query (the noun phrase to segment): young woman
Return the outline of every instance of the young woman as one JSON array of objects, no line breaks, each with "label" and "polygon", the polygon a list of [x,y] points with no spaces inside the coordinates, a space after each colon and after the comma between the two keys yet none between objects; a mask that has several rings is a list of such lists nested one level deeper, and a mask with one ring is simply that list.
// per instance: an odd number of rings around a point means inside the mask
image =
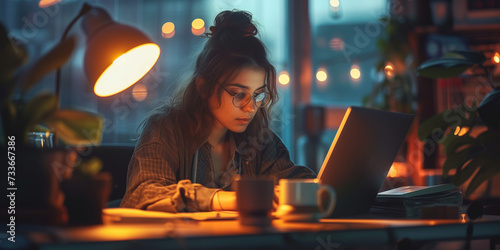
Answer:
[{"label": "young woman", "polygon": [[262,176],[273,177],[277,183],[280,178],[315,178],[315,174],[308,168],[295,165],[290,159],[288,151],[278,136],[269,128],[270,110],[277,100],[276,79],[276,71],[268,60],[265,45],[256,37],[257,29],[253,23],[251,14],[243,11],[223,11],[215,17],[214,26],[210,27],[209,39],[197,59],[194,72],[188,84],[179,91],[170,102],[155,110],[145,121],[142,132],[129,165],[127,191],[120,206],[172,212],[223,210],[236,210],[236,200],[233,183],[240,176],[251,177]]}]

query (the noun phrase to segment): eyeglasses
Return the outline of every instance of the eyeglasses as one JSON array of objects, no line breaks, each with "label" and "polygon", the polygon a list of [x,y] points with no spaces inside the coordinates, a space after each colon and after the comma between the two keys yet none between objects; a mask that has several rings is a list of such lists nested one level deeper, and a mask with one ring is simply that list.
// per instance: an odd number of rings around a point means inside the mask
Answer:
[{"label": "eyeglasses", "polygon": [[227,93],[233,97],[233,98],[232,102],[235,107],[240,108],[244,107],[245,106],[249,103],[252,98],[253,100],[255,105],[259,108],[266,106],[269,102],[271,98],[269,92],[255,93],[251,95],[247,92],[246,91],[234,94],[229,91],[221,84],[220,83],[221,86]]}]

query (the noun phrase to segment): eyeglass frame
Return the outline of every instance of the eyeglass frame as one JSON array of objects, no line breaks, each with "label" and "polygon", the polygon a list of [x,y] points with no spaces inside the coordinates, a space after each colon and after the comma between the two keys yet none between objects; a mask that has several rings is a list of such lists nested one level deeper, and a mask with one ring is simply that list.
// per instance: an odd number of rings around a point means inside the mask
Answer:
[{"label": "eyeglass frame", "polygon": [[[244,92],[249,95],[250,95],[251,99],[252,101],[253,99],[254,104],[257,108],[261,108],[264,107],[270,102],[271,98],[271,97],[270,93],[266,91],[258,94],[258,95],[262,94],[266,94],[269,96],[269,100],[264,104],[260,106],[257,105],[256,97],[255,92],[252,94],[245,90],[242,92],[236,93],[234,94],[232,93],[224,87],[224,85],[220,83],[218,83],[231,97],[232,95],[232,103],[234,107],[238,108],[242,108],[249,104],[250,102],[250,100],[245,104],[240,107],[236,106],[235,101],[235,97],[240,94]],[[267,87],[267,84],[264,85],[258,89],[263,89]]]}]

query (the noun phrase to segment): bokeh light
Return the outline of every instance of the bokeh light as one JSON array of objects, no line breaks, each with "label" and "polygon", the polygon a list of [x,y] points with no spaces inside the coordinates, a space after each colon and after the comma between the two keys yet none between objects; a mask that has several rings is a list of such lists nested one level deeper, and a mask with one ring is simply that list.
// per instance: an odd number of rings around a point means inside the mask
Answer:
[{"label": "bokeh light", "polygon": [[462,136],[466,134],[470,129],[469,127],[463,127],[457,126],[455,129],[454,135]]},{"label": "bokeh light", "polygon": [[329,45],[332,50],[336,51],[340,51],[344,49],[344,43],[342,39],[336,37],[331,39]]},{"label": "bokeh light", "polygon": [[384,68],[384,72],[386,76],[387,79],[392,79],[394,76],[395,72],[393,64],[389,62],[389,63],[386,64]]},{"label": "bokeh light", "polygon": [[202,29],[196,29],[192,28],[191,30],[193,35],[198,36],[200,36],[204,34],[205,32],[205,27],[200,28]]},{"label": "bokeh light", "polygon": [[175,35],[175,31],[172,32],[167,34],[168,33],[162,33],[162,37],[166,38],[169,39],[167,38],[171,38]]},{"label": "bokeh light", "polygon": [[334,8],[338,8],[340,5],[340,1],[338,0],[330,0],[330,6]]},{"label": "bokeh light", "polygon": [[491,61],[495,64],[499,64],[500,62],[500,54],[499,52],[495,52],[493,56],[492,57]]},{"label": "bokeh light", "polygon": [[316,79],[320,82],[325,82],[327,80],[328,76],[328,75],[325,69],[323,68],[319,68],[317,72],[316,73]]},{"label": "bokeh light", "polygon": [[289,75],[287,71],[283,71],[281,72],[280,73],[278,78],[278,82],[283,85],[285,85],[289,84],[290,80],[290,79]]},{"label": "bokeh light", "polygon": [[175,27],[174,23],[170,22],[167,22],[162,25],[162,37],[166,38],[170,38],[174,36],[175,34]]},{"label": "bokeh light", "polygon": [[138,83],[136,84],[135,84],[132,91],[132,95],[135,100],[139,102],[145,100],[148,94],[148,90],[146,86],[143,84]]},{"label": "bokeh light", "polygon": [[197,18],[192,21],[192,28],[198,30],[204,28],[205,24],[205,23],[202,18]]},{"label": "bokeh light", "polygon": [[350,75],[351,79],[355,80],[356,81],[360,79],[361,77],[361,72],[358,66],[357,65],[353,65],[350,70]]}]

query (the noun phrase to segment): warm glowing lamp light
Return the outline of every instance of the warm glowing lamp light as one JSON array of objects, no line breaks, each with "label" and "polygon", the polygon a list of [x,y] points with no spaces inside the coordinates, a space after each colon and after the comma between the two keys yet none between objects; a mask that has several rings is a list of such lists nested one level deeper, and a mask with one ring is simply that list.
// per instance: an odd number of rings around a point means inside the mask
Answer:
[{"label": "warm glowing lamp light", "polygon": [[[103,9],[84,3],[79,13],[71,22],[65,30],[62,36],[61,40],[65,39],[69,31],[80,17],[83,17],[82,22],[82,28],[87,38],[87,43],[84,59],[84,66],[87,77],[96,95],[104,97],[116,94],[128,88],[142,78],[154,65],[158,59],[160,54],[160,50],[159,46],[152,42],[145,34],[133,27],[114,22],[108,12]],[[61,68],[58,68],[56,76],[56,95],[59,100],[60,90],[60,78]]]},{"label": "warm glowing lamp light", "polygon": [[39,3],[39,7],[41,8],[45,8],[56,4],[60,2],[61,1],[63,0],[41,0]]},{"label": "warm glowing lamp light", "polygon": [[148,43],[136,47],[130,50],[119,57],[107,68],[104,71],[97,80],[94,87],[95,94],[102,97],[113,95],[131,86],[145,75],[155,63],[158,58],[160,51],[159,47],[156,44]]},{"label": "warm glowing lamp light", "polygon": [[108,13],[103,8],[92,7],[84,16],[82,22],[82,26],[87,38],[87,47],[84,60],[84,66],[88,79],[93,86],[95,94],[99,96],[104,97],[116,94],[126,89],[142,78],[154,65],[158,59],[160,54],[160,50],[159,46],[155,44],[142,32],[130,26],[121,24],[114,22]]},{"label": "warm glowing lamp light", "polygon": [[500,62],[500,54],[499,52],[495,52],[491,59],[494,64],[499,64]]}]

